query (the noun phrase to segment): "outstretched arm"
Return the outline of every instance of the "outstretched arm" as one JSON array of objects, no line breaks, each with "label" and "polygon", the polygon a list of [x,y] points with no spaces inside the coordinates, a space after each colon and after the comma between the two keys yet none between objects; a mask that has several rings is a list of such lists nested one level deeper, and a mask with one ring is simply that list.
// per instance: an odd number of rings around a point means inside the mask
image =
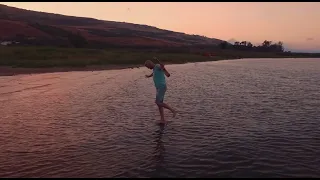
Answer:
[{"label": "outstretched arm", "polygon": [[145,75],[146,78],[149,78],[153,76],[153,73],[149,74],[151,75]]}]

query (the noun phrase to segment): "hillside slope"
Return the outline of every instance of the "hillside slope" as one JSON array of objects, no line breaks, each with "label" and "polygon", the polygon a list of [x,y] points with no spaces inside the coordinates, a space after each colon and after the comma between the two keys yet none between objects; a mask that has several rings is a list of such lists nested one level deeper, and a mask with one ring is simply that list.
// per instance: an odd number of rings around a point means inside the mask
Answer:
[{"label": "hillside slope", "polygon": [[89,18],[68,16],[56,14],[32,11],[1,5],[0,6],[0,41],[17,41],[25,43],[23,44],[42,45],[73,46],[82,46],[87,45],[99,47],[114,46],[126,46],[157,47],[162,46],[164,47],[192,45],[214,45],[221,44],[222,40],[195,35],[190,35],[183,33],[175,32],[145,25],[141,25],[129,23],[106,21]]}]

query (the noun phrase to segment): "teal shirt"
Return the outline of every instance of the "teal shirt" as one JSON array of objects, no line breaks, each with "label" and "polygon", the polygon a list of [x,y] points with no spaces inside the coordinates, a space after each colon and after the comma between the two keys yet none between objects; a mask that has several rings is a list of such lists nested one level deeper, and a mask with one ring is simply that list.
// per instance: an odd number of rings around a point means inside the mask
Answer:
[{"label": "teal shirt", "polygon": [[153,78],[156,89],[157,88],[161,86],[165,86],[166,85],[165,74],[163,70],[161,68],[159,64],[155,64],[155,67],[153,69]]}]

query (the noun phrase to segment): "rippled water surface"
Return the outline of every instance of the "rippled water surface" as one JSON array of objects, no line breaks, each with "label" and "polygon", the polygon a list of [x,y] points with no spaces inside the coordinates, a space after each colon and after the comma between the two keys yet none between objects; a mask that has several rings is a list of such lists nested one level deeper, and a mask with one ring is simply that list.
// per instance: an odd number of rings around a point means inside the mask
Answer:
[{"label": "rippled water surface", "polygon": [[104,71],[55,73],[32,75],[22,75],[10,77],[0,77],[0,177],[320,177],[320,59],[256,59],[213,62],[166,66],[172,75],[168,80],[168,90],[164,100],[180,112],[174,120],[169,111],[164,111],[169,124],[164,127],[157,124],[159,113],[155,103],[155,90],[151,79],[147,79],[143,76],[151,72],[147,68]]}]

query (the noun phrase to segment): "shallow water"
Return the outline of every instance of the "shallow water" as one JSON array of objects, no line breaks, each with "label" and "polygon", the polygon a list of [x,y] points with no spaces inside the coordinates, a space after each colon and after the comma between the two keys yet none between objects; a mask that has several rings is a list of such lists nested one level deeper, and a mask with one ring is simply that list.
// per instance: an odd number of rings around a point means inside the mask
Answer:
[{"label": "shallow water", "polygon": [[168,80],[168,90],[164,101],[179,110],[178,116],[173,120],[169,111],[164,111],[169,124],[165,127],[158,126],[157,122],[160,118],[155,103],[155,90],[151,79],[146,79],[143,75],[151,73],[147,68],[104,71],[55,73],[6,77],[0,77],[0,177],[320,177],[320,59],[258,59],[213,62],[166,66],[172,75]]}]

